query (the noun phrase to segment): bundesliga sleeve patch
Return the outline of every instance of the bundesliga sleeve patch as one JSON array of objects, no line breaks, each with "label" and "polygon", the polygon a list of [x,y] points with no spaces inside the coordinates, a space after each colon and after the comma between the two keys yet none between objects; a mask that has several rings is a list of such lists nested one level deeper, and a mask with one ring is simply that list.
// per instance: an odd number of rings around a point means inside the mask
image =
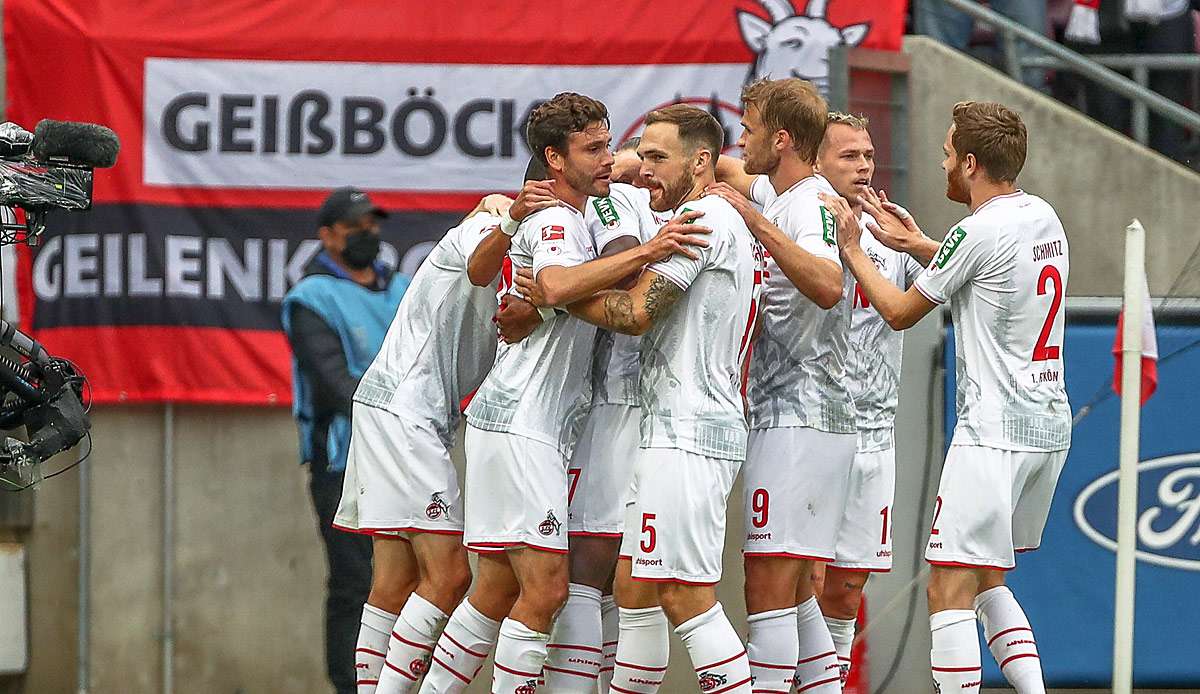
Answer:
[{"label": "bundesliga sleeve patch", "polygon": [[595,198],[593,201],[593,206],[603,226],[608,229],[614,228],[620,224],[620,218],[610,198]]},{"label": "bundesliga sleeve patch", "polygon": [[542,228],[542,241],[560,241],[565,239],[565,229],[563,226],[555,225],[547,225]]},{"label": "bundesliga sleeve patch", "polygon": [[830,246],[836,246],[837,242],[836,235],[836,222],[832,212],[823,205],[819,207],[821,217],[823,241]]},{"label": "bundesliga sleeve patch", "polygon": [[938,268],[943,268],[953,254],[961,244],[965,238],[967,233],[961,226],[956,226],[950,233],[944,241],[933,261]]}]

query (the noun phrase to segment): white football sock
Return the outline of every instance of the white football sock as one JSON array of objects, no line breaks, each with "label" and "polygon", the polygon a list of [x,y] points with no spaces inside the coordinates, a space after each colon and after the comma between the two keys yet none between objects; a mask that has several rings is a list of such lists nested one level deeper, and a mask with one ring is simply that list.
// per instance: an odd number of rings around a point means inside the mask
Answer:
[{"label": "white football sock", "polygon": [[428,672],[435,644],[449,618],[437,607],[414,592],[410,595],[392,629],[384,668],[379,679],[377,694],[407,694],[415,689],[422,676]]},{"label": "white football sock", "polygon": [[960,694],[971,694],[979,692],[981,684],[981,659],[979,647],[975,612],[971,610],[943,610],[929,616],[932,635],[931,668],[934,681],[941,692]]},{"label": "white football sock", "polygon": [[747,649],[750,668],[755,692],[788,694],[793,689],[798,653],[797,630],[797,609],[793,607],[748,615],[749,631]]},{"label": "white football sock", "polygon": [[388,645],[388,640],[392,627],[398,616],[369,604],[364,604],[359,635],[355,652],[357,689],[357,694],[374,694],[380,675]]},{"label": "white football sock", "polygon": [[831,635],[816,598],[812,597],[799,605],[797,609],[798,658],[796,672],[796,692],[806,692],[810,694],[841,694],[840,668]]},{"label": "white football sock", "polygon": [[1007,586],[998,586],[978,595],[975,600],[976,613],[984,628],[984,634],[991,652],[1003,673],[1019,694],[1044,694],[1045,687],[1034,635],[1024,612]]},{"label": "white football sock", "polygon": [[420,694],[458,694],[464,691],[478,673],[498,637],[500,623],[486,617],[472,606],[468,600],[463,600],[452,614],[435,646],[430,670],[421,685]]},{"label": "white football sock", "polygon": [[620,694],[655,694],[659,689],[668,666],[669,650],[669,639],[668,622],[661,607],[631,609],[619,608],[619,635],[610,690]]},{"label": "white football sock", "polygon": [[609,694],[609,688],[613,678],[618,641],[619,625],[619,613],[614,596],[605,594],[601,599],[602,647],[602,659],[596,687],[597,694]]},{"label": "white football sock", "polygon": [[840,683],[844,687],[851,669],[851,655],[855,636],[856,624],[856,619],[839,619],[826,616],[825,621],[833,642],[840,666]]},{"label": "white football sock", "polygon": [[522,623],[507,617],[501,624],[499,636],[496,647],[491,692],[495,694],[523,694],[534,691],[538,686],[547,652],[547,647],[550,636],[530,629]]},{"label": "white football sock", "polygon": [[601,594],[598,589],[582,584],[570,583],[568,597],[553,626],[545,664],[545,674],[548,691],[565,694],[592,694],[598,678],[602,655]]},{"label": "white football sock", "polygon": [[746,649],[723,611],[721,604],[717,603],[706,612],[686,621],[675,628],[675,632],[684,643],[696,672],[700,691],[709,694],[750,694],[752,689],[750,668]]}]

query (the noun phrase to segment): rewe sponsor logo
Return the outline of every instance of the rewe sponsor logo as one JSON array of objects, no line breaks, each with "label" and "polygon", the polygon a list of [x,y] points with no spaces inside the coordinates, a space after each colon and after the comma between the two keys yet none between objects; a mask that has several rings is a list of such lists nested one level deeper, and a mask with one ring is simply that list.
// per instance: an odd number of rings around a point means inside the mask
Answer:
[{"label": "rewe sponsor logo", "polygon": [[[1138,466],[1137,558],[1148,563],[1184,570],[1200,571],[1200,451],[1143,461]],[[1097,479],[1084,488],[1074,502],[1074,522],[1088,538],[1105,548],[1115,551],[1118,471],[1114,470]]]}]

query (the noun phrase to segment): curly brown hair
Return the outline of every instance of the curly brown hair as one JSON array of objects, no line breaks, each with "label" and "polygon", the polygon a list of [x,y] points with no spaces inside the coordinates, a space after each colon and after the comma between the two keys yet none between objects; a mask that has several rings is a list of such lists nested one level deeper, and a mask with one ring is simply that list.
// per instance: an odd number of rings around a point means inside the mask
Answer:
[{"label": "curly brown hair", "polygon": [[549,166],[544,152],[548,146],[561,153],[566,154],[569,135],[576,132],[582,132],[590,123],[601,122],[608,126],[608,112],[606,106],[598,100],[572,92],[562,92],[535,108],[530,115],[526,129],[527,141],[534,156],[544,165]]},{"label": "curly brown hair", "polygon": [[999,182],[1013,182],[1022,170],[1027,154],[1027,130],[1019,115],[1014,111],[998,103],[966,101],[955,105],[953,111],[954,132],[950,139],[959,162],[968,154],[973,154],[977,162],[992,180]]}]

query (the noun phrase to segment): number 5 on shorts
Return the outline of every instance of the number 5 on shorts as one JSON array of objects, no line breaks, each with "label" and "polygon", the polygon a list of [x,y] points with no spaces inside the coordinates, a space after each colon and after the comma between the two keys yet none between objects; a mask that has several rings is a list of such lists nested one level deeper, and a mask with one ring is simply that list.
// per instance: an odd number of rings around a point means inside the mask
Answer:
[{"label": "number 5 on shorts", "polygon": [[640,542],[640,548],[643,553],[652,553],[656,545],[656,530],[650,523],[656,518],[656,514],[647,513],[643,513],[641,533],[649,536]]}]

